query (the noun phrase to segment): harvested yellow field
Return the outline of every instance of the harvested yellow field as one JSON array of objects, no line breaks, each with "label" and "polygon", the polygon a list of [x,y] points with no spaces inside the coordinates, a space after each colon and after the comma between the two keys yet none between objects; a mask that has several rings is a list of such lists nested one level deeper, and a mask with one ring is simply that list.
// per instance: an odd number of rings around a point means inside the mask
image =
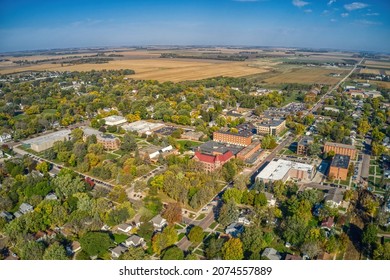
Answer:
[{"label": "harvested yellow field", "polygon": [[365,74],[372,74],[379,75],[380,73],[381,72],[377,69],[372,69],[364,68],[366,69],[362,69],[361,68],[360,73]]},{"label": "harvested yellow field", "polygon": [[390,61],[384,61],[386,60],[379,61],[367,60],[363,63],[366,65],[371,67],[382,68],[389,68],[390,70]]},{"label": "harvested yellow field", "polygon": [[325,84],[333,84],[338,82],[342,77],[333,77],[329,75],[332,73],[338,73],[342,76],[348,72],[348,70],[325,69],[321,68],[316,68],[294,68],[290,70],[273,77],[265,79],[266,83],[274,84],[287,83],[303,83],[310,84],[314,83]]},{"label": "harvested yellow field", "polygon": [[23,71],[37,70],[66,71],[74,71],[107,70],[132,69],[137,73],[130,76],[135,79],[151,79],[161,81],[170,81],[175,82],[187,80],[193,80],[202,79],[219,76],[224,76],[239,77],[267,72],[270,68],[257,65],[248,66],[248,62],[236,62],[191,60],[169,59],[139,59],[117,60],[102,64],[81,64],[61,67],[59,64],[44,64],[22,67],[14,67],[0,70],[0,74],[4,74]]}]

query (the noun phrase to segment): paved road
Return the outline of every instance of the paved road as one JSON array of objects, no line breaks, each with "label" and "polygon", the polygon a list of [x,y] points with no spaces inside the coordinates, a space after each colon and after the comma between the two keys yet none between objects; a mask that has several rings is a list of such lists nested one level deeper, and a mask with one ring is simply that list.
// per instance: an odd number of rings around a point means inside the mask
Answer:
[{"label": "paved road", "polygon": [[349,73],[334,86],[329,89],[327,93],[326,93],[314,104],[312,108],[307,111],[303,115],[303,117],[314,112],[318,110],[319,107],[323,105],[323,103],[326,98],[331,92],[335,90],[356,70],[357,66],[361,64],[363,62],[364,58],[364,56],[358,63],[354,65],[354,66]]},{"label": "paved road", "polygon": [[362,167],[361,174],[361,178],[364,179],[368,179],[369,175],[370,158],[371,150],[371,139],[368,137],[366,137],[363,151]]},{"label": "paved road", "polygon": [[[27,152],[23,150],[18,148],[18,146],[14,146],[16,147],[13,147],[14,152],[20,155],[27,155],[36,160],[43,161],[47,162],[53,165],[53,170],[55,167],[55,170],[51,173],[54,174],[58,174],[59,170],[63,168],[68,168],[63,165],[56,163],[46,159]],[[81,173],[73,170],[76,173],[84,177],[88,177],[94,180],[95,184],[99,186],[107,189],[111,191],[114,186],[114,185],[91,176],[90,175]]]},{"label": "paved road", "polygon": [[286,146],[290,144],[294,138],[294,136],[290,135],[272,151],[269,155],[254,168],[253,171],[250,176],[251,176],[251,181],[253,182],[255,181],[255,177],[259,174],[259,170],[262,168],[269,162]]}]

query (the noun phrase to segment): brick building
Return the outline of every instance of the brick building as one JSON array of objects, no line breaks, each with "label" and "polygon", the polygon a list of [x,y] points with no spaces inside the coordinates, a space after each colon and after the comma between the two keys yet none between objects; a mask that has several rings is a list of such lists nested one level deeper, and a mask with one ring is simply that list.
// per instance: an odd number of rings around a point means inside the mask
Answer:
[{"label": "brick building", "polygon": [[314,141],[312,137],[305,136],[298,142],[297,147],[297,154],[300,155],[307,155],[308,147],[313,144]]},{"label": "brick building", "polygon": [[330,166],[328,176],[336,179],[345,180],[347,179],[348,169],[350,160],[350,156],[346,155],[344,155],[336,154],[333,158],[333,159]]},{"label": "brick building", "polygon": [[213,133],[213,140],[217,142],[219,142],[237,145],[242,146],[248,146],[251,144],[253,135],[255,130],[254,126],[250,124],[242,124],[235,127],[236,131],[233,130],[235,129],[226,130],[228,129],[218,131]]},{"label": "brick building", "polygon": [[349,156],[351,159],[355,159],[356,157],[356,153],[357,151],[355,147],[351,145],[341,144],[340,143],[326,142],[324,146],[324,152],[327,152],[334,151],[335,153],[336,154]]},{"label": "brick building", "polygon": [[96,134],[97,143],[103,145],[104,149],[109,150],[115,150],[119,149],[121,143],[119,139],[120,138],[115,137],[111,135],[102,135],[98,134],[97,136]]},{"label": "brick building", "polygon": [[229,151],[221,155],[212,155],[202,154],[201,152],[197,151],[196,151],[193,159],[198,162],[202,164],[204,171],[209,172],[213,172],[218,169],[220,168],[227,162],[234,157],[233,152]]},{"label": "brick building", "polygon": [[249,158],[255,153],[261,149],[261,145],[260,141],[255,141],[250,144],[250,145],[246,147],[242,150],[236,155],[237,159],[243,160],[243,161]]}]

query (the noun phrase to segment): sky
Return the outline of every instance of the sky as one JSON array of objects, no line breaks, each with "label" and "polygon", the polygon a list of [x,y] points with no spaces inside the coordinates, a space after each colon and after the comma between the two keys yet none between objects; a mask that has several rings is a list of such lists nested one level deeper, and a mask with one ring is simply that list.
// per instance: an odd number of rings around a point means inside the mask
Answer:
[{"label": "sky", "polygon": [[166,0],[162,1],[152,0],[50,0],[0,0],[0,52],[43,49],[82,47],[163,45],[232,45],[290,47],[323,48],[385,52],[390,53],[390,0],[207,0]]}]

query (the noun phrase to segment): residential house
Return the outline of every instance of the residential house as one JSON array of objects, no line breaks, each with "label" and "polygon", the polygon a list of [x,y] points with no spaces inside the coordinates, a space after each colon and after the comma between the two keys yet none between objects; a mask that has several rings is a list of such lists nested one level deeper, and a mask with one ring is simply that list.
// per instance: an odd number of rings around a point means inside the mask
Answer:
[{"label": "residential house", "polygon": [[285,258],[285,260],[302,260],[302,257],[301,257],[297,255],[287,254]]},{"label": "residential house", "polygon": [[135,247],[141,246],[145,243],[143,238],[138,236],[139,235],[134,235],[130,236],[125,242],[125,245],[128,247],[132,246]]},{"label": "residential house", "polygon": [[263,252],[261,256],[266,258],[270,260],[281,260],[281,256],[279,252],[278,252],[273,248],[266,248]]},{"label": "residential house", "polygon": [[268,206],[275,206],[276,204],[276,199],[273,194],[272,194],[268,192],[264,192],[265,195],[267,200]]},{"label": "residential house", "polygon": [[121,231],[125,233],[127,233],[132,229],[132,225],[125,223],[118,225],[117,228],[120,232]]},{"label": "residential house", "polygon": [[77,241],[72,241],[72,243],[66,247],[66,250],[69,255],[75,254],[77,252],[81,250],[81,246],[79,242]]},{"label": "residential house", "polygon": [[321,224],[321,228],[324,229],[331,230],[333,228],[334,224],[334,217],[327,217],[327,218],[323,220]]},{"label": "residential house", "polygon": [[343,194],[340,188],[334,188],[330,190],[329,191],[325,198],[325,202],[331,207],[335,208],[340,206],[343,200]]},{"label": "residential house", "polygon": [[228,225],[225,230],[225,233],[230,235],[234,237],[236,237],[238,234],[243,232],[244,228],[242,224],[237,223],[233,223],[229,225]]},{"label": "residential house", "polygon": [[156,230],[161,230],[163,227],[167,225],[167,223],[166,219],[162,218],[161,215],[159,215],[155,216],[152,220],[151,218],[151,222],[152,222],[154,227],[158,229]]},{"label": "residential house", "polygon": [[26,213],[34,211],[33,210],[33,206],[27,203],[22,203],[19,208],[19,212],[23,213],[21,214],[26,214]]},{"label": "residential house", "polygon": [[124,252],[128,250],[128,248],[121,244],[120,244],[114,248],[110,250],[111,252],[112,258],[119,258]]},{"label": "residential house", "polygon": [[57,200],[58,199],[55,193],[50,193],[45,196],[45,200]]},{"label": "residential house", "polygon": [[4,218],[4,220],[5,218],[7,222],[10,222],[14,217],[12,214],[6,211],[2,211],[0,214],[0,217]]}]

